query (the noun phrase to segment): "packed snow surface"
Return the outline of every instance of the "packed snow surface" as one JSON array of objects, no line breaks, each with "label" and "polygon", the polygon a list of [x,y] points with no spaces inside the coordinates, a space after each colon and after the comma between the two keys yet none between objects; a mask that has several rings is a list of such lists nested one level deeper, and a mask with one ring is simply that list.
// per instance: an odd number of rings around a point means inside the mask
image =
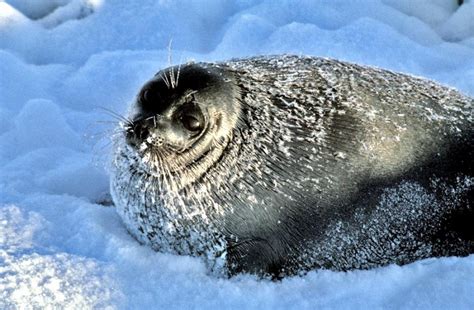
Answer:
[{"label": "packed snow surface", "polygon": [[113,207],[108,206],[110,142],[117,120],[111,113],[124,114],[141,84],[160,69],[169,65],[168,48],[171,42],[173,63],[189,61],[213,61],[254,55],[287,53],[329,57],[391,69],[429,78],[456,88],[469,95],[474,96],[474,0],[465,0],[461,6],[454,0],[279,1],[267,0],[207,1],[127,0],[0,0],[0,309],[57,306],[72,308],[197,308],[314,309],[319,308],[474,309],[474,257],[429,259],[401,267],[393,265],[366,271],[334,272],[321,270],[275,282],[246,275],[225,279],[209,275],[201,259],[158,253],[141,245],[128,234]]}]

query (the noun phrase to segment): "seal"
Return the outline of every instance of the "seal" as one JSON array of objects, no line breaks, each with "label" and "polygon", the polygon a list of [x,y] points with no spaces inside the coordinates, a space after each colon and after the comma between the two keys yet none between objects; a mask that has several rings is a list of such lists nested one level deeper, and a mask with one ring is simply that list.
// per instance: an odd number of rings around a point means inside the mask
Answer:
[{"label": "seal", "polygon": [[162,70],[140,89],[127,121],[122,124],[122,134],[116,139],[111,182],[111,192],[118,212],[130,232],[141,242],[159,251],[205,257],[210,269],[232,275],[243,272],[279,278],[317,268],[336,270],[364,269],[393,263],[404,264],[423,258],[455,255],[464,256],[474,252],[473,169],[474,148],[473,99],[431,81],[407,75],[330,59],[284,55],[239,59],[218,63],[191,63]]}]

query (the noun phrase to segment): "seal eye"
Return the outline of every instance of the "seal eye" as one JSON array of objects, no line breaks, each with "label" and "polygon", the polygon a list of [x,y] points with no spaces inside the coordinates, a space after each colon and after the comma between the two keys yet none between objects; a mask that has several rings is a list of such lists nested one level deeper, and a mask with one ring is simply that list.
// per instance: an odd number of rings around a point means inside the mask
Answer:
[{"label": "seal eye", "polygon": [[180,117],[180,120],[185,128],[190,131],[194,132],[202,130],[202,124],[200,120],[198,118],[191,114],[185,114]]},{"label": "seal eye", "polygon": [[184,104],[178,112],[177,116],[177,120],[181,123],[184,128],[189,131],[195,133],[202,131],[204,127],[205,123],[205,119],[203,113],[199,107],[196,103],[192,102],[193,103],[188,103]]}]

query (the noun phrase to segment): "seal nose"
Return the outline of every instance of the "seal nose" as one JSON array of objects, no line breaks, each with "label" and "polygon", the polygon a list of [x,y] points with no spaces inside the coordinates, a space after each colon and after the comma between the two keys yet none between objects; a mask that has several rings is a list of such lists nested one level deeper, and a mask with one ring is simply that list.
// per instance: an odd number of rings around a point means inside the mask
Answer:
[{"label": "seal nose", "polygon": [[143,120],[138,120],[134,121],[132,125],[130,127],[126,132],[126,140],[129,145],[133,146],[137,146],[147,139],[150,133],[149,126],[149,125],[146,120],[141,119]]},{"label": "seal nose", "polygon": [[135,135],[138,139],[143,141],[144,140],[148,137],[149,133],[149,131],[148,127],[146,123],[142,121],[139,122],[134,124],[133,127],[133,131]]}]

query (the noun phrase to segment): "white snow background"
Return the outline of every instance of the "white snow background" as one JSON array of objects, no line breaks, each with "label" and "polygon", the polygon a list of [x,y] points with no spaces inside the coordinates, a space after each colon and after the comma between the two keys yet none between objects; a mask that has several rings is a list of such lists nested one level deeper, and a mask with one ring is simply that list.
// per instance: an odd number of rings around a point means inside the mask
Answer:
[{"label": "white snow background", "polygon": [[225,280],[208,274],[201,259],[158,253],[140,245],[126,231],[113,207],[99,204],[107,198],[110,149],[107,140],[115,120],[101,108],[124,113],[143,82],[168,64],[168,46],[172,39],[173,64],[190,60],[211,61],[262,54],[288,53],[329,57],[396,70],[430,78],[474,96],[474,0],[467,0],[459,8],[456,0],[309,0],[279,1],[273,0],[201,1],[141,0],[0,0],[0,309],[60,308],[157,309],[430,309],[474,309],[474,257],[429,259],[401,267],[394,265],[366,271],[334,272],[321,270],[275,282],[244,275]]}]

